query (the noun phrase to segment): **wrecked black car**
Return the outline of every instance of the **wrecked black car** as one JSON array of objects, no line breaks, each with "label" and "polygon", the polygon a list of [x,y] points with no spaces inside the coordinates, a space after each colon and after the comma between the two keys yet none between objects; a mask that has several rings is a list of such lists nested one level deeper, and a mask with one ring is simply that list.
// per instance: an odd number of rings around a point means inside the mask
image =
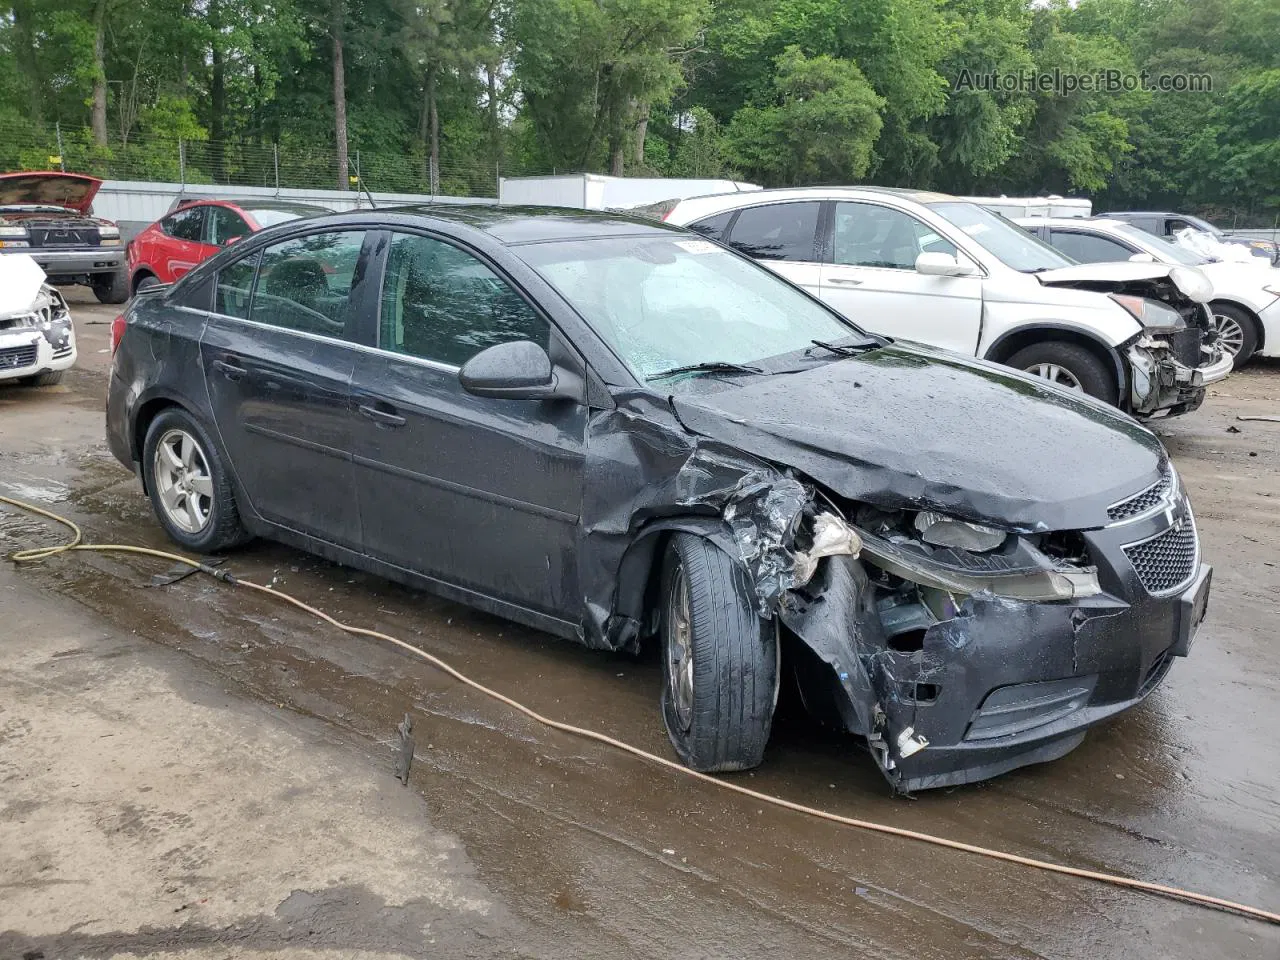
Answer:
[{"label": "wrecked black car", "polygon": [[223,551],[253,536],[267,536],[605,650],[661,643],[666,670],[661,710],[676,753],[696,770],[743,770],[761,762],[782,676],[793,673],[810,710],[865,740],[888,781],[902,791],[969,782],[1068,753],[1090,725],[1140,702],[1188,650],[1207,603],[1209,582],[1186,494],[1158,439],[1134,420],[1101,403],[999,365],[871,336],[756,263],[678,228],[620,216],[508,208],[420,208],[358,212],[296,222],[246,238],[171,286],[140,294],[115,327],[106,429],[114,455],[137,472],[169,537],[193,552]]}]

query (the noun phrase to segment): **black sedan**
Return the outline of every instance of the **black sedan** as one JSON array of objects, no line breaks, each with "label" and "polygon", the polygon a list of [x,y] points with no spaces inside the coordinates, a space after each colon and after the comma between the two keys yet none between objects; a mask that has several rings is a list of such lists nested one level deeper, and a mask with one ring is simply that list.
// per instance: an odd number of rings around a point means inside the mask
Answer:
[{"label": "black sedan", "polygon": [[1000,366],[868,335],[766,269],[701,237],[644,219],[516,208],[419,208],[360,212],[299,221],[245,238],[172,286],[142,293],[117,324],[106,421],[112,452],[137,472],[169,537],[193,552],[225,551],[252,536],[271,537],[604,650],[660,642],[666,663],[662,715],[678,755],[698,770],[746,769],[761,762],[783,671],[793,675],[814,714],[866,739],[883,774],[901,791],[968,782],[1069,752],[1091,724],[1140,702],[1188,650],[1207,603],[1209,579],[1185,492],[1158,439],[1119,411]]}]

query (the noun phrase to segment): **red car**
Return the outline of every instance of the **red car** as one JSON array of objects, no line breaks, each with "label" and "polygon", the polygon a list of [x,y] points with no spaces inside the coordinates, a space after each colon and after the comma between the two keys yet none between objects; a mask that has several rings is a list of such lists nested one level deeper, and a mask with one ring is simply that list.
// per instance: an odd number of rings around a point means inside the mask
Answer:
[{"label": "red car", "polygon": [[285,200],[199,200],[179,203],[176,208],[141,232],[128,244],[127,255],[131,293],[159,283],[171,283],[230,243],[265,228],[299,218],[332,212],[322,207],[286,201]]}]

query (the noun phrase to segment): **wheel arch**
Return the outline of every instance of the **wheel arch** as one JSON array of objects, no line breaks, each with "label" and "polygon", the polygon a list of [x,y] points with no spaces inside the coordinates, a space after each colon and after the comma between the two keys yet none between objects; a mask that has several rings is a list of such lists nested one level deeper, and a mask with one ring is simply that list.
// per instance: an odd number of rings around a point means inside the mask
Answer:
[{"label": "wheel arch", "polygon": [[138,287],[142,280],[148,277],[158,280],[158,276],[150,267],[144,266],[136,267],[130,276],[129,287],[131,295],[136,295],[138,291]]},{"label": "wheel arch", "polygon": [[1023,327],[1008,331],[995,340],[984,355],[984,359],[1003,364],[1021,349],[1041,342],[1058,342],[1075,344],[1089,350],[1109,369],[1114,372],[1119,395],[1122,399],[1127,396],[1128,382],[1124,363],[1118,350],[1091,334],[1076,327],[1060,324],[1040,323],[1033,326]]}]

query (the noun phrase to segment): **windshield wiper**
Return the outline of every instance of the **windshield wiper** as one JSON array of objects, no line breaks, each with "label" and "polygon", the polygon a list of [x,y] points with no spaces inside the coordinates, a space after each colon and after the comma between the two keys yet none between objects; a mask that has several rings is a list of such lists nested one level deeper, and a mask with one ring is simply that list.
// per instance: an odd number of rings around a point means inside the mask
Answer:
[{"label": "windshield wiper", "polygon": [[844,345],[839,345],[814,339],[810,341],[813,345],[824,349],[835,354],[846,357],[856,355],[859,351],[852,347]]},{"label": "windshield wiper", "polygon": [[678,366],[646,377],[646,382],[665,378],[684,373],[706,373],[725,372],[748,373],[764,373],[763,368],[724,361],[709,361],[700,363]]}]

